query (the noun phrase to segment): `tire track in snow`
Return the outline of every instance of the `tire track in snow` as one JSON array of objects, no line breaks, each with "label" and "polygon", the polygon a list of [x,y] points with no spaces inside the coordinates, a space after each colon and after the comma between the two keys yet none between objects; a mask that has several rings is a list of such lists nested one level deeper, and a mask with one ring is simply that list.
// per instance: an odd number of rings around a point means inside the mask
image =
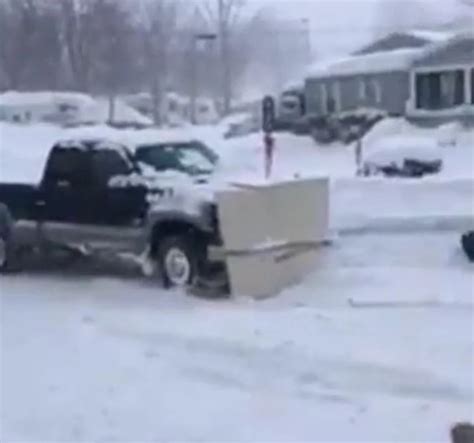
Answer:
[{"label": "tire track in snow", "polygon": [[[204,383],[227,388],[251,391],[264,389],[273,391],[294,392],[303,392],[318,396],[336,395],[341,397],[341,401],[351,402],[347,397],[357,394],[369,392],[401,398],[418,398],[443,401],[472,402],[474,394],[439,378],[428,372],[382,365],[378,363],[350,361],[329,358],[316,352],[309,353],[299,349],[291,343],[265,347],[237,341],[206,337],[192,337],[142,328],[129,329],[122,326],[107,325],[103,330],[119,339],[133,340],[160,350],[161,355],[176,367],[184,377],[194,379]],[[197,362],[190,365],[190,361]]]}]

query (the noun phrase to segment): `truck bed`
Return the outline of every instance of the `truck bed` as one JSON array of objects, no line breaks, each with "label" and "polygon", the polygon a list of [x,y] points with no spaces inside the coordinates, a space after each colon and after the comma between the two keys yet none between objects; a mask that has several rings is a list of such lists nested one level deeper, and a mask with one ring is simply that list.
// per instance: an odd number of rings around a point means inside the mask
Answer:
[{"label": "truck bed", "polygon": [[38,191],[36,186],[24,184],[4,184],[0,183],[0,203],[5,204],[8,208],[15,219],[31,219],[33,215],[34,202]]}]

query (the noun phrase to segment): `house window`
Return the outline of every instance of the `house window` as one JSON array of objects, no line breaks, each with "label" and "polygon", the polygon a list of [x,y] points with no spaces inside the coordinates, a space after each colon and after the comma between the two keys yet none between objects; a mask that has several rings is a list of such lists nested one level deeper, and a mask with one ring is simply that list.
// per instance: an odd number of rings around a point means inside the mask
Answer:
[{"label": "house window", "polygon": [[380,82],[377,80],[372,80],[371,83],[372,90],[373,92],[374,102],[377,104],[381,104],[382,102],[382,90]]},{"label": "house window", "polygon": [[341,110],[341,96],[340,83],[335,82],[330,85],[324,84],[320,84],[320,89],[321,109],[324,114],[331,114],[337,112]]},{"label": "house window", "polygon": [[332,108],[331,112],[339,112],[341,109],[341,90],[340,85],[337,81],[332,84],[331,93],[331,102]]},{"label": "house window", "polygon": [[461,70],[454,71],[448,71],[418,74],[416,76],[416,106],[418,109],[433,110],[439,110],[452,108],[464,104],[464,72]]},{"label": "house window", "polygon": [[471,69],[470,75],[471,89],[471,104],[473,104],[474,106],[474,69]]}]

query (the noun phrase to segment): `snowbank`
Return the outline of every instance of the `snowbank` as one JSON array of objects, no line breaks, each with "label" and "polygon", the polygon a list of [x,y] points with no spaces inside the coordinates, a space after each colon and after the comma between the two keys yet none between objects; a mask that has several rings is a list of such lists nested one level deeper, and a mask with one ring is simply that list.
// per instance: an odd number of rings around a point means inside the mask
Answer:
[{"label": "snowbank", "polygon": [[386,118],[377,123],[369,133],[365,135],[363,140],[364,146],[369,148],[373,145],[384,139],[395,136],[420,137],[430,139],[435,143],[441,146],[462,146],[468,148],[474,148],[474,129],[463,127],[459,122],[453,122],[445,124],[435,128],[425,128],[416,126],[408,122],[402,118]]},{"label": "snowbank", "polygon": [[[74,124],[89,123],[98,124],[107,122],[109,118],[109,103],[107,98],[94,98],[86,94],[70,92],[24,92],[8,91],[0,95],[0,108],[5,115],[18,115],[21,121],[48,121],[63,124]],[[153,122],[117,98],[115,105],[114,123],[131,123],[143,125],[148,125]]]}]

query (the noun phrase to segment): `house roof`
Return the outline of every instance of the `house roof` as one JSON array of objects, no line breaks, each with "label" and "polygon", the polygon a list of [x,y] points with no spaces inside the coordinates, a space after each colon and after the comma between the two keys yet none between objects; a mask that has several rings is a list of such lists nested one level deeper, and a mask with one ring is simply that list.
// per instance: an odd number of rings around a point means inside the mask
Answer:
[{"label": "house roof", "polygon": [[453,36],[453,32],[446,31],[430,30],[415,29],[413,30],[394,32],[376,40],[361,48],[351,55],[359,55],[405,48],[414,48],[423,47],[433,43],[447,40]]},{"label": "house roof", "polygon": [[442,50],[458,43],[465,40],[472,40],[474,46],[474,30],[467,30],[456,34],[452,34],[451,38],[439,41],[432,44],[427,47],[416,56],[413,62],[419,62],[432,55]]},{"label": "house roof", "polygon": [[424,31],[411,31],[414,33],[426,34],[426,38],[430,37],[432,39],[430,44],[422,47],[412,48],[402,48],[396,49],[349,56],[342,58],[322,61],[311,66],[307,73],[307,78],[322,78],[369,74],[397,71],[406,71],[417,62],[434,53],[465,39],[469,39],[474,41],[474,31],[470,30],[456,34],[452,32]]},{"label": "house roof", "polygon": [[446,41],[452,38],[455,34],[449,31],[442,31],[420,30],[411,30],[413,31],[404,32],[404,34],[408,35],[433,43]]},{"label": "house roof", "polygon": [[339,59],[325,61],[312,65],[308,71],[308,78],[320,78],[348,76],[362,74],[373,74],[394,71],[404,71],[408,69],[416,58],[423,52],[423,48],[404,48],[387,51],[383,51],[367,54],[350,56]]}]

